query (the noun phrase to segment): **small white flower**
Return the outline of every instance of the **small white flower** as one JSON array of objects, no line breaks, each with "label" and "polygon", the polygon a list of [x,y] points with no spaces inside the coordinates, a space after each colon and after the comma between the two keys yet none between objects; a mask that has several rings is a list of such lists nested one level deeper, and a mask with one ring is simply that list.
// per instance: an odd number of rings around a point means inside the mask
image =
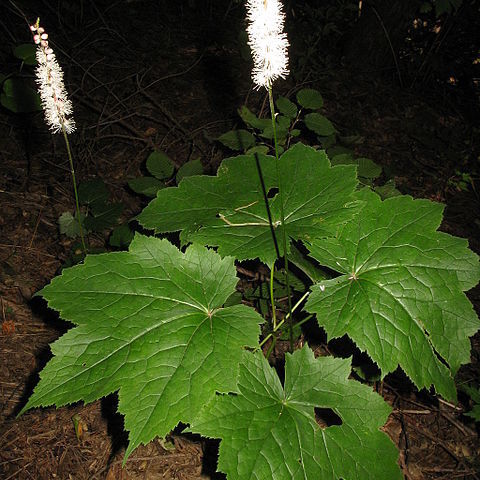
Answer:
[{"label": "small white flower", "polygon": [[34,25],[30,27],[33,34],[34,42],[38,45],[36,53],[36,57],[38,64],[36,71],[36,81],[38,85],[41,100],[45,115],[45,120],[53,133],[61,132],[63,128],[68,135],[75,130],[75,123],[73,119],[68,117],[72,114],[72,102],[68,99],[63,80],[63,72],[57,61],[52,49],[50,47],[48,41],[48,36],[42,27],[37,27]]},{"label": "small white flower", "polygon": [[282,10],[282,3],[278,0],[247,0],[246,4],[247,8],[247,19],[249,22],[247,29],[249,39],[248,43],[251,48],[254,63],[254,67],[252,73],[252,78],[257,88],[263,87],[267,88],[271,87],[273,81],[279,77],[284,78],[289,72],[287,50],[289,45],[287,37],[283,30],[285,16]]}]

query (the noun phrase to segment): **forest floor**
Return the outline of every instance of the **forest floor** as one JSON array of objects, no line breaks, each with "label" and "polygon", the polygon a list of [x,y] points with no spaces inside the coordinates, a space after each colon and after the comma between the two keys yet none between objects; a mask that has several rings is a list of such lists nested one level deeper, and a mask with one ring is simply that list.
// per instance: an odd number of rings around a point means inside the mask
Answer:
[{"label": "forest floor", "polygon": [[[114,200],[124,203],[123,222],[137,215],[148,201],[127,188],[127,180],[145,174],[145,159],[154,148],[165,151],[177,166],[200,156],[205,172],[212,175],[227,153],[215,138],[240,123],[236,110],[242,103],[258,113],[265,101],[263,92],[252,91],[248,61],[241,59],[236,32],[242,29],[242,14],[235,8],[219,18],[217,10],[201,15],[181,6],[151,7],[152,2],[129,0],[121,10],[102,6],[102,2],[85,2],[85,11],[65,6],[61,13],[45,2],[37,2],[45,12],[24,11],[32,18],[41,13],[60,63],[64,66],[66,83],[73,102],[77,131],[70,136],[79,180],[102,178]],[[35,409],[15,418],[38,380],[38,374],[50,357],[49,345],[69,328],[33,294],[51,281],[71,257],[74,241],[59,233],[58,218],[64,211],[74,211],[70,174],[61,135],[53,137],[44,125],[42,114],[14,115],[2,108],[0,112],[0,322],[0,477],[4,479],[179,479],[224,478],[216,473],[216,443],[176,432],[163,443],[158,439],[134,451],[123,470],[121,464],[127,438],[120,415],[116,413],[116,395],[87,405],[77,404],[68,407]],[[471,249],[480,254],[480,208],[478,177],[462,185],[461,172],[471,171],[470,159],[480,152],[462,115],[449,103],[399,89],[387,81],[357,76],[344,68],[318,75],[313,70],[300,85],[291,80],[278,83],[278,94],[291,95],[303,85],[320,90],[325,100],[325,114],[344,135],[360,135],[364,140],[355,147],[358,156],[366,156],[376,161],[401,192],[447,204],[442,231],[469,239]],[[466,396],[455,406],[423,392],[418,393],[400,372],[386,377],[379,390],[394,409],[384,429],[399,448],[401,467],[407,480],[480,479],[479,429],[463,412],[471,407]],[[19,67],[11,53],[11,46],[31,41],[26,23],[9,8],[0,5],[0,12],[10,40],[0,47],[1,63],[10,72]],[[458,383],[478,381],[480,370],[480,334],[472,339],[472,363],[460,369]],[[104,246],[110,232],[90,236],[91,246]],[[478,312],[480,308],[480,290],[478,286],[467,294]],[[72,418],[81,423],[81,432],[75,430]]]}]

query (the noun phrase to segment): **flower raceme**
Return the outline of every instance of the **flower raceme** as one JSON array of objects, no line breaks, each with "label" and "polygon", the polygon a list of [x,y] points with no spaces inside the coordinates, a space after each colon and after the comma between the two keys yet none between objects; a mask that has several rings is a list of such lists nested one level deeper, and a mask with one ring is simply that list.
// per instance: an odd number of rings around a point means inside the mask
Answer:
[{"label": "flower raceme", "polygon": [[247,0],[246,4],[247,8],[247,19],[249,22],[247,29],[249,39],[248,43],[251,49],[254,62],[254,67],[252,71],[252,78],[257,88],[264,87],[268,89],[272,85],[273,81],[279,77],[284,78],[289,73],[288,66],[288,62],[287,49],[289,45],[286,35],[283,31],[284,21],[285,16],[282,10],[282,3],[278,0]]},{"label": "flower raceme", "polygon": [[34,41],[37,46],[36,58],[38,63],[36,71],[36,81],[38,85],[42,106],[44,110],[46,122],[54,134],[63,130],[68,134],[75,130],[75,122],[70,116],[72,113],[72,102],[68,99],[63,80],[63,72],[56,59],[53,49],[49,46],[48,35],[42,27],[36,25],[30,26]]}]

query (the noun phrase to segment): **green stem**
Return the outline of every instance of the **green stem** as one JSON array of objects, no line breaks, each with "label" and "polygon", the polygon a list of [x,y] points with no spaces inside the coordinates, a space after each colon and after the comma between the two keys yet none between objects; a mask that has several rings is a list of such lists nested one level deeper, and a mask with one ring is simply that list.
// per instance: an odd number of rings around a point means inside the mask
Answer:
[{"label": "green stem", "polygon": [[273,290],[274,284],[274,268],[275,262],[274,262],[271,267],[270,278],[270,294],[272,313],[272,320],[273,328],[275,331],[276,325],[276,312],[274,294]]},{"label": "green stem", "polygon": [[62,131],[66,145],[70,166],[71,173],[74,192],[75,197],[77,217],[78,221],[81,240],[83,250],[85,255],[87,254],[87,250],[83,233],[82,223],[80,213],[77,187],[72,155],[68,138],[67,134],[63,125],[62,126]]},{"label": "green stem", "polygon": [[[289,312],[281,322],[279,322],[274,330],[266,336],[255,350],[256,351],[260,349],[276,332],[280,329],[287,319],[290,319],[291,315]],[[292,314],[306,298],[309,294],[311,292],[306,292],[300,299],[293,307],[292,310]],[[299,324],[300,325],[304,323],[314,315],[309,315],[306,319],[302,320]],[[275,336],[274,339],[276,338]]]},{"label": "green stem", "polygon": [[265,355],[265,358],[268,360],[272,352],[275,347],[276,343],[276,337],[273,337],[272,341]]},{"label": "green stem", "polygon": [[290,351],[293,351],[293,329],[292,306],[289,277],[289,270],[287,248],[287,236],[285,226],[285,222],[283,198],[283,192],[280,171],[278,151],[278,144],[276,128],[275,111],[272,89],[271,85],[268,85],[268,91],[269,99],[275,148],[276,170],[279,193],[281,222],[282,232],[284,259],[286,278],[288,305],[289,316],[290,320],[289,331]]}]

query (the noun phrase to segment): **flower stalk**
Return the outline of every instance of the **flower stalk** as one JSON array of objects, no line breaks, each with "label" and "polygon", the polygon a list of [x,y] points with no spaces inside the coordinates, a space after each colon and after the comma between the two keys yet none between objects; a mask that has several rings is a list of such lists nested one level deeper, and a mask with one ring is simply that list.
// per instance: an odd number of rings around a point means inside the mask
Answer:
[{"label": "flower stalk", "polygon": [[36,23],[30,26],[34,42],[37,46],[36,57],[38,65],[36,71],[36,79],[46,122],[52,133],[62,132],[65,142],[70,165],[71,174],[75,198],[77,216],[82,246],[85,255],[87,252],[80,215],[79,201],[72,155],[68,138],[68,134],[72,133],[75,129],[75,122],[71,115],[73,110],[71,101],[68,98],[63,79],[63,72],[56,59],[53,49],[49,46],[48,36],[43,27],[39,26],[39,18]]},{"label": "flower stalk", "polygon": [[[285,15],[282,10],[282,3],[278,0],[247,0],[247,19],[249,23],[247,28],[248,40],[254,62],[254,67],[252,71],[252,78],[256,89],[264,87],[268,92],[274,140],[277,179],[279,192],[280,210],[284,263],[286,275],[288,306],[290,322],[289,329],[290,347],[293,351],[293,329],[292,308],[289,277],[289,270],[287,248],[287,235],[285,227],[285,222],[282,185],[278,151],[278,144],[276,128],[275,112],[272,89],[273,82],[278,78],[284,78],[289,74],[287,50],[289,46],[287,36],[283,31]],[[275,313],[273,309],[272,315],[274,320],[274,331],[277,327]],[[271,224],[273,236],[275,234]],[[272,309],[274,305],[272,298]]]}]

